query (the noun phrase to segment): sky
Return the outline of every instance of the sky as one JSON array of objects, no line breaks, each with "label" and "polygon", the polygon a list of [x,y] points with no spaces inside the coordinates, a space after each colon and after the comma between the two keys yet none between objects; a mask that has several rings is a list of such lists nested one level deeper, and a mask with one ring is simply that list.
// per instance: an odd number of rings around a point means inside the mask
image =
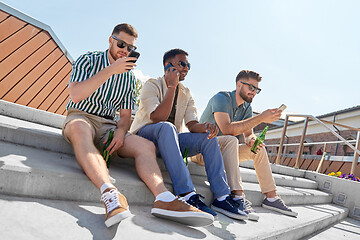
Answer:
[{"label": "sky", "polygon": [[287,105],[286,113],[310,114],[316,116],[360,105],[360,1],[354,0],[215,0],[150,1],[148,0],[118,1],[68,0],[3,0],[4,3],[50,26],[75,61],[82,53],[99,50],[104,52],[108,47],[108,39],[115,25],[125,22],[131,24],[137,29],[139,36],[136,45],[141,55],[137,63],[136,70],[141,79],[163,76],[162,56],[165,52],[173,48],[181,48],[189,53],[188,59],[192,66],[183,84],[190,88],[199,112],[203,111],[209,99],[219,91],[231,91],[235,89],[235,77],[243,69],[257,71],[262,77],[259,87],[263,90],[254,99],[252,105],[254,111],[261,112],[267,109],[279,107],[283,103]]}]

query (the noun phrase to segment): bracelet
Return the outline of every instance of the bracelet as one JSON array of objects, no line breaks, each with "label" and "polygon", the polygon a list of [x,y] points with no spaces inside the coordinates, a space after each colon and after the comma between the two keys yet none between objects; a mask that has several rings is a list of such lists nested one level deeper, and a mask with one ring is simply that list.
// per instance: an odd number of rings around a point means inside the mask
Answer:
[{"label": "bracelet", "polygon": [[176,86],[168,86],[168,88],[171,88],[176,89]]}]

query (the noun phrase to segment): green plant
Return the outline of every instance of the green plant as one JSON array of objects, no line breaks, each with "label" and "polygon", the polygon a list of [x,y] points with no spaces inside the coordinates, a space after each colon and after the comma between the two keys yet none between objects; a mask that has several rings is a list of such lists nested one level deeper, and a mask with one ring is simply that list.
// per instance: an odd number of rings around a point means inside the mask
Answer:
[{"label": "green plant", "polygon": [[136,105],[138,105],[139,107],[140,101],[140,92],[143,85],[141,81],[137,79],[136,83],[135,94],[135,101]]}]

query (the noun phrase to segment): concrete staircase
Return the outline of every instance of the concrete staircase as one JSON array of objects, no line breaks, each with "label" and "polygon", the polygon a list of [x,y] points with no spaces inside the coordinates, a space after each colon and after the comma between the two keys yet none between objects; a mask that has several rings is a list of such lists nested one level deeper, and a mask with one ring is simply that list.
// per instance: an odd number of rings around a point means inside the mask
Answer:
[{"label": "concrete staircase", "polygon": [[[332,224],[340,224],[344,221],[351,221],[356,230],[342,232],[351,238],[360,236],[360,221],[346,219],[348,212],[346,208],[332,204],[332,195],[318,190],[317,182],[303,178],[305,171],[273,165],[274,178],[278,187],[278,195],[300,215],[296,218],[288,217],[259,207],[263,199],[251,161],[242,164],[241,171],[247,197],[253,204],[260,217],[259,222],[245,221],[236,221],[219,214],[219,218],[210,227],[194,228],[152,217],[150,212],[154,197],[136,174],[133,160],[119,158],[113,159],[109,172],[118,188],[127,198],[134,216],[109,229],[104,224],[104,210],[100,200],[100,193],[92,184],[76,163],[71,146],[62,139],[60,127],[64,117],[54,114],[6,102],[0,101],[0,239],[159,239],[200,239],[296,239],[317,237],[323,234],[321,230],[327,228],[326,232],[330,233],[331,229],[339,229]],[[212,197],[203,167],[190,162],[189,167],[196,190],[204,196],[207,204],[211,203]],[[158,160],[166,185],[172,191],[171,182],[161,159]]]}]

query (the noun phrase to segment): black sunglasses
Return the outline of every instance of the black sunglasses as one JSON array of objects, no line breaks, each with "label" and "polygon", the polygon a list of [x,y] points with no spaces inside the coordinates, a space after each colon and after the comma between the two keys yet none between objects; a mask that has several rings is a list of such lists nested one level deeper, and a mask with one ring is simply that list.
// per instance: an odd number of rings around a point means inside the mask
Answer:
[{"label": "black sunglasses", "polygon": [[120,49],[121,48],[127,47],[128,52],[130,52],[137,49],[137,47],[127,43],[124,41],[117,38],[116,36],[112,35],[112,38],[116,40],[117,40],[117,45]]},{"label": "black sunglasses", "polygon": [[191,64],[187,62],[183,61],[179,61],[180,66],[184,68],[187,66],[188,68],[189,71],[191,67]]},{"label": "black sunglasses", "polygon": [[241,83],[249,86],[249,90],[252,92],[255,92],[256,90],[256,94],[259,94],[261,90],[262,89],[258,88],[251,84],[244,82],[241,81]]}]

